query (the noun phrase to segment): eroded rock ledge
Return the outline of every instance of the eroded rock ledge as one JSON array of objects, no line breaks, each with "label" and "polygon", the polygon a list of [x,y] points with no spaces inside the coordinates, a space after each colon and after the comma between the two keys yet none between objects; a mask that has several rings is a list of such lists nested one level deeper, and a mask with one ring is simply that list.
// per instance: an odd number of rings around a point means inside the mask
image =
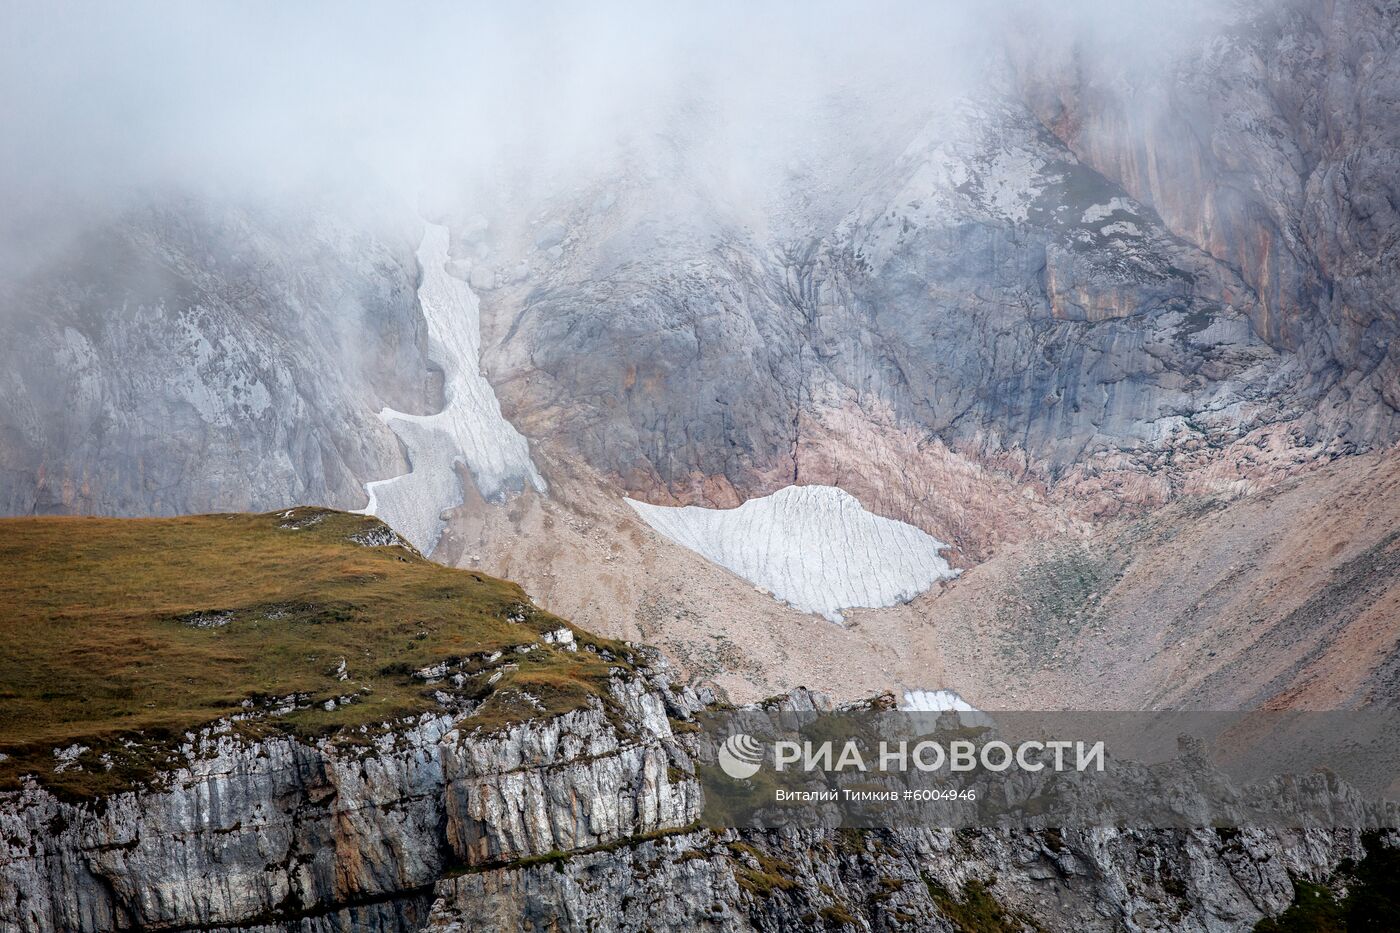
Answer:
[{"label": "eroded rock ledge", "polygon": [[0,797],[0,930],[75,931],[122,929],[272,931],[538,929],[780,929],[852,926],[858,929],[943,929],[962,912],[981,911],[1003,929],[1247,929],[1261,916],[1281,912],[1294,896],[1290,876],[1324,879],[1342,859],[1362,856],[1362,839],[1355,833],[1048,831],[1040,833],[911,831],[867,833],[719,832],[698,828],[701,801],[682,724],[715,698],[673,683],[665,662],[657,658],[611,682],[612,703],[520,723],[495,733],[473,732],[470,715],[426,715],[355,747],[282,738],[249,741],[216,724],[179,749],[188,764],[152,786],[95,800],[64,802],[34,783]]}]

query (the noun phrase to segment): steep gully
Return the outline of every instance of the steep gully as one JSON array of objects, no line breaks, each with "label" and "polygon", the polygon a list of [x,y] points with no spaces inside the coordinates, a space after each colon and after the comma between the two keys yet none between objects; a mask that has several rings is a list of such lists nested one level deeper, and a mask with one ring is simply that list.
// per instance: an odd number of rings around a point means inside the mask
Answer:
[{"label": "steep gully", "polygon": [[384,519],[425,554],[433,552],[444,529],[441,513],[462,503],[461,482],[454,469],[459,463],[467,467],[482,497],[497,498],[528,485],[543,494],[547,487],[531,459],[527,441],[501,414],[500,404],[489,382],[480,371],[480,336],[478,299],[467,284],[446,273],[449,238],[447,227],[428,224],[417,254],[422,279],[417,293],[428,333],[429,358],[444,370],[443,410],[431,415],[410,415],[385,407],[378,415],[402,441],[411,467],[408,473],[366,484],[369,501],[363,512]]},{"label": "steep gully", "polygon": [[[790,487],[730,510],[661,507],[628,499],[628,504],[657,532],[804,612],[815,612],[839,624],[843,609],[888,607],[908,601],[937,581],[957,576],[939,552],[947,546],[911,525],[868,513],[851,495],[831,486]],[[499,400],[480,368],[480,319],[478,298],[467,283],[447,273],[449,234],[445,226],[428,224],[418,254],[422,278],[418,293],[430,341],[429,357],[444,370],[444,409],[432,415],[409,415],[386,408],[379,415],[403,442],[411,468],[406,474],[366,484],[369,502],[363,511],[385,519],[425,554],[433,552],[444,530],[443,513],[464,503],[456,465],[466,466],[482,499],[499,500],[527,486],[542,494],[547,490],[523,436],[503,417]]]}]

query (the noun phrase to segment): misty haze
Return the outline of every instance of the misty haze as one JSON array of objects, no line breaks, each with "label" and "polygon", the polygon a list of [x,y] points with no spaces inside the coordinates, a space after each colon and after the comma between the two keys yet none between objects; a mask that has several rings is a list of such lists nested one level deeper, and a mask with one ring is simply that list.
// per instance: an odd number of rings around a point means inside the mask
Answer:
[{"label": "misty haze", "polygon": [[[912,3],[63,3],[0,3],[0,874],[0,931],[645,930],[1263,931],[1400,929],[1394,711],[1400,704],[1400,181],[1400,8],[1391,0]],[[973,776],[1022,822],[862,820],[807,802],[780,809],[749,719],[889,715],[991,737],[1028,711],[1334,714],[1290,760],[1259,723],[1173,750],[1170,773],[1129,770],[1123,786],[1172,820],[1116,819],[1090,793],[1023,774]],[[1219,750],[1279,770],[1235,789]],[[1346,782],[1374,754],[1379,801]],[[1090,815],[1071,826],[1055,808],[1071,797]],[[1290,819],[1259,818],[1257,801],[1284,801]],[[1215,792],[1210,811],[1188,803],[1186,786]]]}]

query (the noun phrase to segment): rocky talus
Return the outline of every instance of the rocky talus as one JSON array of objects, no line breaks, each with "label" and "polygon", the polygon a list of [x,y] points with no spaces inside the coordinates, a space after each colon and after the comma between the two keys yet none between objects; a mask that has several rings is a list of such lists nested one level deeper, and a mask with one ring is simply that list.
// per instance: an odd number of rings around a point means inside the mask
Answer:
[{"label": "rocky talus", "polygon": [[[229,722],[186,736],[178,752],[186,764],[137,789],[94,800],[60,800],[33,782],[0,798],[0,928],[6,931],[189,930],[339,931],[796,929],[1187,930],[1249,929],[1261,916],[1281,912],[1294,897],[1291,876],[1324,879],[1343,858],[1361,856],[1362,840],[1350,833],[1170,832],[1048,830],[1035,833],[917,831],[824,833],[719,831],[699,828],[702,801],[687,748],[688,720],[714,698],[674,684],[662,661],[615,678],[609,701],[563,715],[477,732],[469,712],[438,713],[339,744],[240,738]],[[799,692],[789,702],[812,703],[812,696]]]}]

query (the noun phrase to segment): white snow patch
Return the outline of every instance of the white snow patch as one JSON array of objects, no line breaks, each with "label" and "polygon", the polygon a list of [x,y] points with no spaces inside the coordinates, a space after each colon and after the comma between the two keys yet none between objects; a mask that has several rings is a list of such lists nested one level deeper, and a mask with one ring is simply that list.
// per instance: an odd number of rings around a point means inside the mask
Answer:
[{"label": "white snow patch", "polygon": [[442,513],[464,501],[454,464],[462,463],[469,469],[483,498],[499,498],[528,484],[543,493],[547,487],[532,462],[527,441],[502,415],[498,398],[480,370],[480,327],[478,299],[467,284],[447,274],[448,230],[441,225],[428,225],[417,254],[423,277],[418,294],[429,336],[429,356],[444,370],[444,410],[432,415],[409,415],[385,407],[378,415],[402,440],[411,466],[410,473],[366,484],[369,502],[363,512],[385,520],[425,555],[431,554],[444,528]]},{"label": "white snow patch", "polygon": [[912,525],[868,513],[853,496],[834,486],[791,486],[728,510],[658,506],[629,499],[625,500],[654,530],[725,568],[800,611],[820,614],[832,621],[841,622],[843,609],[887,607],[908,601],[937,581],[957,576],[938,551],[948,546]]},{"label": "white snow patch", "polygon": [[1082,216],[1082,223],[1091,224],[1108,218],[1116,211],[1135,212],[1133,203],[1126,198],[1115,196],[1106,203],[1092,205],[1086,209]]},{"label": "white snow patch", "polygon": [[1099,230],[1101,236],[1116,236],[1121,235],[1129,237],[1141,237],[1142,233],[1140,229],[1136,224],[1126,221],[1121,221],[1106,225]]},{"label": "white snow patch", "polygon": [[991,718],[970,704],[954,691],[945,689],[932,690],[918,689],[912,689],[904,691],[904,698],[899,708],[901,711],[938,713],[951,712],[959,713],[959,721],[966,726],[991,724]]},{"label": "white snow patch", "polygon": [[932,690],[913,689],[904,691],[904,699],[899,709],[906,711],[931,712],[962,711],[978,711],[954,691],[945,689]]}]

